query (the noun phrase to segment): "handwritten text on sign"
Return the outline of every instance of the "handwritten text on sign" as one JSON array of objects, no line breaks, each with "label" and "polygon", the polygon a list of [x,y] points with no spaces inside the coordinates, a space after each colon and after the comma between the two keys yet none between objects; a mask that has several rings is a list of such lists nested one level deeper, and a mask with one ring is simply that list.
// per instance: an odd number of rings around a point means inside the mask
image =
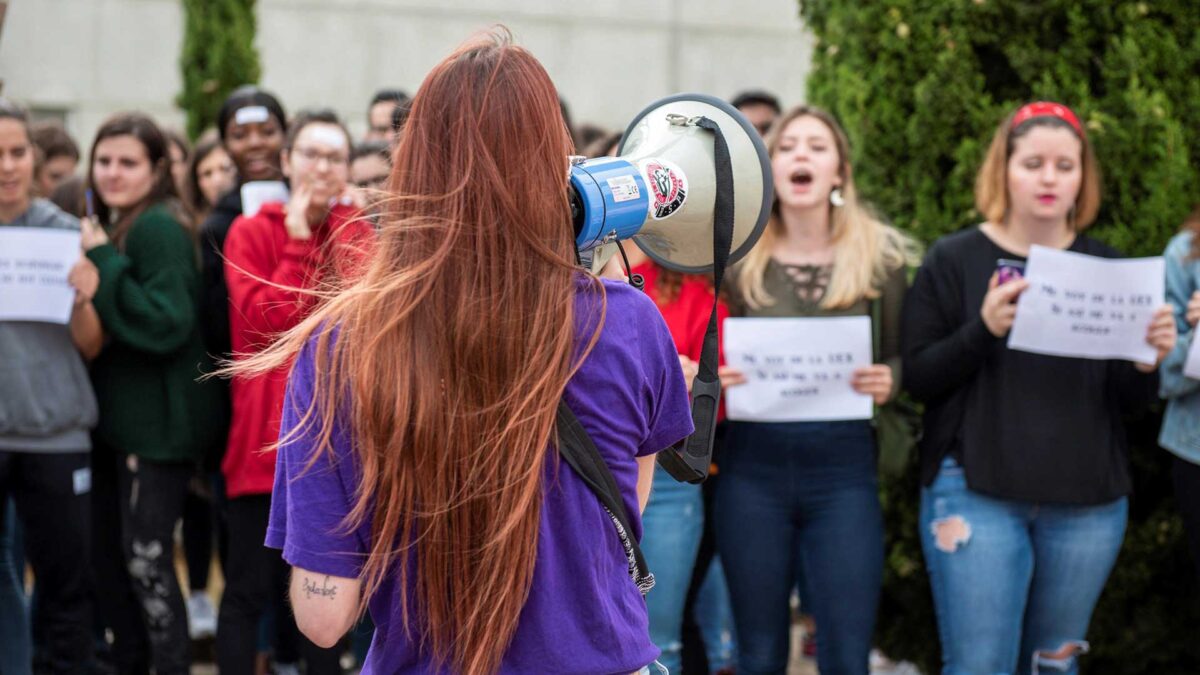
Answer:
[{"label": "handwritten text on sign", "polygon": [[725,394],[727,415],[730,419],[750,421],[808,421],[868,419],[872,416],[872,398],[858,393],[849,386],[853,371],[871,364],[871,326],[869,317],[837,317],[833,318],[730,318],[725,321],[723,341],[727,364],[740,370],[748,380],[746,384],[730,387]]},{"label": "handwritten text on sign", "polygon": [[1145,340],[1155,309],[1162,304],[1165,293],[1163,258],[1123,259],[1106,259],[1034,245],[1024,271],[1030,287],[1018,299],[1016,316],[1008,341],[1009,348],[1050,355],[1098,359],[1124,359],[1151,364],[1156,361],[1156,351]]},{"label": "handwritten text on sign", "polygon": [[80,235],[78,231],[20,227],[0,227],[0,321],[39,321],[65,324],[69,320],[75,294],[67,279],[68,272],[80,256]]}]

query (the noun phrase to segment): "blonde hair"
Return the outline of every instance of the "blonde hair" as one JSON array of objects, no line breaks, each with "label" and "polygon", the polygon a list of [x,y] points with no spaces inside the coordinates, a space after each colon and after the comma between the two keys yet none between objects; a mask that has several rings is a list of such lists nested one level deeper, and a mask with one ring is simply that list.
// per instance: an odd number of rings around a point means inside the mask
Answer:
[{"label": "blonde hair", "polygon": [[[849,156],[849,141],[844,131],[829,112],[810,106],[799,106],[791,110],[773,125],[767,139],[769,154],[773,157],[778,148],[783,131],[792,121],[805,116],[820,120],[831,132],[838,152],[839,172],[842,183],[839,187],[844,204],[837,207],[830,206],[831,239],[835,250],[830,283],[819,306],[826,309],[847,308],[863,298],[875,299],[889,272],[898,268],[919,263],[918,245],[910,237],[879,219],[869,207],[859,201],[853,180]],[[768,224],[758,242],[740,263],[736,281],[741,298],[750,307],[756,309],[774,304],[775,300],[765,288],[765,273],[775,245],[784,232],[777,197]]]},{"label": "blonde hair", "polygon": [[1041,126],[1068,129],[1081,141],[1081,160],[1082,176],[1079,190],[1071,213],[1068,217],[1073,230],[1079,233],[1091,225],[1097,216],[1101,199],[1100,172],[1091,143],[1085,133],[1077,130],[1065,121],[1055,117],[1042,116],[1030,118],[1013,128],[1012,122],[1015,112],[1006,117],[997,129],[976,178],[975,187],[975,206],[989,223],[1003,223],[1010,209],[1007,179],[1008,163],[1017,141],[1035,127]]}]

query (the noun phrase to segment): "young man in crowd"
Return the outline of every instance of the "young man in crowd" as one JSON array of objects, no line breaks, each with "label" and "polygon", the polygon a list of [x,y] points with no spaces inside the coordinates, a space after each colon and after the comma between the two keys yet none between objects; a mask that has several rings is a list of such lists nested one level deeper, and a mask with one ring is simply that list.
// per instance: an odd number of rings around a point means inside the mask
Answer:
[{"label": "young man in crowd", "polygon": [[763,90],[748,90],[738,94],[731,100],[731,104],[742,113],[759,132],[764,137],[771,125],[781,115],[781,107],[776,97],[772,94]]},{"label": "young man in crowd", "polygon": [[368,109],[368,130],[362,141],[381,141],[390,142],[394,132],[393,117],[394,109],[405,104],[411,99],[406,93],[398,89],[381,89],[373,96]]}]

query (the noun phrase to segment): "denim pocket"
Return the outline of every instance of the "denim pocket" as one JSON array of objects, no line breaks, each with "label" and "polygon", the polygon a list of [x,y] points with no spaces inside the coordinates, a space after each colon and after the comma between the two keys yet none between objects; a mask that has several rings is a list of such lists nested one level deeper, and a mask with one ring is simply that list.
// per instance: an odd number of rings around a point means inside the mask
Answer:
[{"label": "denim pocket", "polygon": [[928,489],[931,494],[943,496],[947,494],[960,492],[964,491],[966,486],[964,470],[953,457],[946,457],[942,462],[939,470],[934,480]]}]

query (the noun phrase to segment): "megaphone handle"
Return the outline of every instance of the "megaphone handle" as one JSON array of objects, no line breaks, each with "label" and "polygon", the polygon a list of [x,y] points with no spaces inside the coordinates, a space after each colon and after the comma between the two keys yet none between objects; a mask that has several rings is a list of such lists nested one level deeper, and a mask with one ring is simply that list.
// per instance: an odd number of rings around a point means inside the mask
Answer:
[{"label": "megaphone handle", "polygon": [[734,198],[732,166],[727,144],[718,124],[703,116],[688,121],[714,134],[714,163],[716,191],[713,214],[714,219],[713,250],[714,300],[704,338],[698,371],[692,387],[692,410],[694,433],[674,448],[659,453],[658,461],[675,479],[682,482],[699,483],[707,477],[712,451],[712,445],[721,390],[718,374],[718,307],[721,287],[732,244],[734,217]]}]

